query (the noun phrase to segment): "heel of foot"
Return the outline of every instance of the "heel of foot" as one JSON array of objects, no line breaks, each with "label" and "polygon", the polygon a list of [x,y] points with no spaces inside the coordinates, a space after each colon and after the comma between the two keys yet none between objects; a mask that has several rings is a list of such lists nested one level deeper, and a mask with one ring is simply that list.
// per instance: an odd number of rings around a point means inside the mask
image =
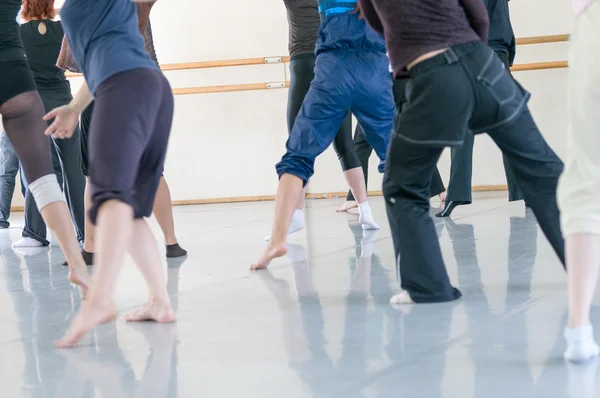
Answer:
[{"label": "heel of foot", "polygon": [[564,354],[565,359],[571,362],[584,362],[596,357],[600,354],[600,349],[594,340],[593,329],[591,325],[589,325],[576,328],[569,328],[565,329],[564,336],[567,344],[567,348]]},{"label": "heel of foot", "polygon": [[403,291],[399,293],[390,298],[390,304],[393,305],[400,305],[415,304],[415,303],[410,296],[408,292],[404,291]]},{"label": "heel of foot", "polygon": [[576,344],[569,345],[567,349],[564,354],[564,357],[567,361],[575,363],[587,362],[588,361],[599,356],[600,350],[597,344],[593,342],[590,343]]},{"label": "heel of foot", "polygon": [[379,230],[380,228],[380,226],[372,219],[362,219],[360,220],[359,220],[361,225],[362,225],[363,230],[367,231],[372,230]]},{"label": "heel of foot", "polygon": [[166,245],[166,257],[169,258],[174,258],[183,257],[187,255],[187,251],[185,249],[181,248],[179,244],[177,242],[176,244],[170,245]]},{"label": "heel of foot", "polygon": [[36,240],[32,238],[26,237],[24,237],[19,240],[13,243],[12,246],[15,248],[33,248],[40,247],[44,246],[43,243]]}]

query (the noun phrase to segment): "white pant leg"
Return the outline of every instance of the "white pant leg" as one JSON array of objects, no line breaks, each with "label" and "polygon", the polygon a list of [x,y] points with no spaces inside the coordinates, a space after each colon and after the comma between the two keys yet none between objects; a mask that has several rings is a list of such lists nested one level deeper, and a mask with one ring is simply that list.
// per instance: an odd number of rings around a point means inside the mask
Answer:
[{"label": "white pant leg", "polygon": [[568,97],[569,122],[567,134],[567,157],[564,172],[559,182],[558,199],[561,212],[561,221],[564,235],[587,233],[600,234],[600,1],[595,1],[588,9],[578,16],[574,33],[571,38]]}]

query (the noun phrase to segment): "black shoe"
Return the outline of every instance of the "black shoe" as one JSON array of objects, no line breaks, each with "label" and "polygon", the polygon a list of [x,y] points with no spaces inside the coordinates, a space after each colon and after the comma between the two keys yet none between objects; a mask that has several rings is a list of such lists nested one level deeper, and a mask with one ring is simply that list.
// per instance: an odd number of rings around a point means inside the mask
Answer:
[{"label": "black shoe", "polygon": [[171,245],[166,245],[166,257],[169,258],[175,258],[182,257],[187,255],[187,251],[180,247],[178,243]]},{"label": "black shoe", "polygon": [[10,223],[7,221],[0,221],[0,229],[8,229],[10,227]]},{"label": "black shoe", "polygon": [[449,217],[453,211],[457,206],[466,205],[470,204],[470,202],[462,201],[447,201],[446,200],[444,209],[440,212],[436,214],[436,217]]},{"label": "black shoe", "polygon": [[[87,251],[82,249],[81,253],[84,260],[85,264],[89,266],[93,265],[94,255],[94,253],[87,252]],[[68,262],[66,261],[61,265],[66,266],[68,266]]]}]

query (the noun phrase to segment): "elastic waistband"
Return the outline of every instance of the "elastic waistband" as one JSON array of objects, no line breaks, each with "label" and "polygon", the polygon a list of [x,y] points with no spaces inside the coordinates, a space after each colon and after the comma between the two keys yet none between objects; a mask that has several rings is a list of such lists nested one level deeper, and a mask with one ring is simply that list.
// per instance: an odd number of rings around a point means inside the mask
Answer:
[{"label": "elastic waistband", "polygon": [[318,7],[320,13],[322,17],[325,17],[334,14],[340,14],[347,13],[351,12],[355,10],[357,6],[357,1],[343,0],[320,0]]},{"label": "elastic waistband", "polygon": [[0,62],[4,62],[23,61],[28,64],[24,49],[20,47],[0,47]]},{"label": "elastic waistband", "polygon": [[436,68],[442,66],[456,63],[464,55],[472,51],[476,48],[482,46],[486,46],[479,40],[453,46],[447,49],[446,51],[431,58],[418,63],[409,70],[409,74],[411,78],[419,75]]}]

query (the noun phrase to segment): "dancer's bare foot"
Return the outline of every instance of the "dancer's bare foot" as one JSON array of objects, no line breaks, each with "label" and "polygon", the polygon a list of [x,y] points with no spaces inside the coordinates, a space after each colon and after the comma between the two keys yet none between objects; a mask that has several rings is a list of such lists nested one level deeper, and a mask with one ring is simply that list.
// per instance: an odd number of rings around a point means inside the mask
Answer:
[{"label": "dancer's bare foot", "polygon": [[171,323],[175,321],[175,315],[169,299],[163,300],[150,299],[144,307],[130,314],[125,317],[126,321],[131,322],[148,322],[167,323]]},{"label": "dancer's bare foot", "polygon": [[336,212],[345,212],[351,209],[357,208],[358,207],[358,203],[355,201],[346,201],[340,206],[336,209]]},{"label": "dancer's bare foot", "polygon": [[80,290],[81,300],[86,300],[88,292],[91,278],[85,267],[81,269],[77,270],[70,269],[68,277],[69,281],[73,284],[78,286]]},{"label": "dancer's bare foot", "polygon": [[281,257],[287,254],[287,247],[285,243],[281,244],[274,244],[272,241],[268,246],[265,252],[258,262],[250,266],[250,270],[255,270],[266,269],[269,265],[272,260],[276,258]]},{"label": "dancer's bare foot", "polygon": [[80,311],[76,316],[72,323],[70,328],[62,339],[55,342],[55,346],[58,348],[67,348],[72,346],[78,342],[84,335],[98,325],[113,321],[116,317],[117,312],[113,303],[111,302],[103,303],[98,300],[88,300],[83,303]]}]

